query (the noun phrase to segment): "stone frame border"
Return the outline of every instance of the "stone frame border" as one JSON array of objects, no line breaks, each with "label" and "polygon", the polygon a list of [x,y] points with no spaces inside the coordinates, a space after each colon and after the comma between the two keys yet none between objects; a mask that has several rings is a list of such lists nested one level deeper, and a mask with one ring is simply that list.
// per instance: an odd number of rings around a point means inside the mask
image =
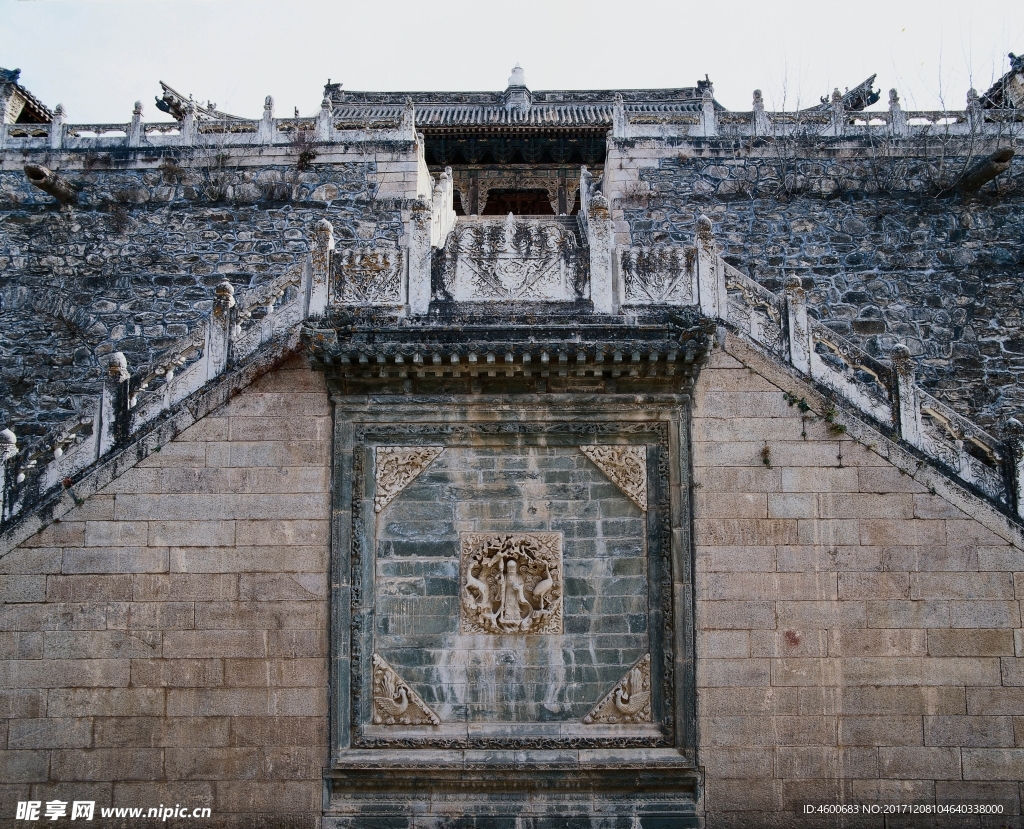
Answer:
[{"label": "stone frame border", "polygon": [[[517,407],[490,397],[431,399],[429,410],[414,398],[392,401],[341,396],[334,392],[335,416],[333,456],[331,670],[331,751],[333,764],[343,763],[349,749],[577,749],[674,747],[691,763],[696,761],[693,606],[688,397],[681,395],[660,395],[641,411],[631,404],[613,400],[571,404],[554,411],[540,399],[525,400]],[[372,654],[372,609],[361,602],[364,592],[373,579],[373,556],[367,522],[375,520],[367,481],[372,468],[371,448],[378,442],[455,446],[515,440],[565,446],[633,440],[642,435],[647,445],[662,451],[648,451],[648,476],[657,494],[647,515],[649,564],[649,642],[652,655],[652,687],[661,687],[653,717],[664,735],[605,737],[488,736],[446,737],[427,735],[366,736],[365,663]],[[476,420],[485,408],[490,420]]]}]

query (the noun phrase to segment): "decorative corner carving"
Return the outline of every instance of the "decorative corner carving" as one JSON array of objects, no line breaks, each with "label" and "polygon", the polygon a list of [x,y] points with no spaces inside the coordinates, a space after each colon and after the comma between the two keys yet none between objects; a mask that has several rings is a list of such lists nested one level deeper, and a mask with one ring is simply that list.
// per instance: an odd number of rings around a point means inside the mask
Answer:
[{"label": "decorative corner carving", "polygon": [[461,632],[472,634],[555,634],[563,632],[562,591],[562,534],[555,532],[530,533],[460,533],[461,547]]},{"label": "decorative corner carving", "polygon": [[387,725],[439,725],[440,721],[437,716],[381,656],[374,654],[372,658],[373,664],[373,723]]},{"label": "decorative corner carving", "polygon": [[376,485],[374,501],[374,510],[378,514],[393,500],[443,452],[444,446],[423,446],[417,447],[395,446],[376,446],[375,451],[375,477]]},{"label": "decorative corner carving", "polygon": [[647,447],[632,445],[580,445],[581,451],[645,513],[648,508],[647,467]]},{"label": "decorative corner carving", "polygon": [[584,724],[627,724],[652,722],[651,693],[651,658],[648,652],[633,666],[611,691],[606,694],[583,719]]}]

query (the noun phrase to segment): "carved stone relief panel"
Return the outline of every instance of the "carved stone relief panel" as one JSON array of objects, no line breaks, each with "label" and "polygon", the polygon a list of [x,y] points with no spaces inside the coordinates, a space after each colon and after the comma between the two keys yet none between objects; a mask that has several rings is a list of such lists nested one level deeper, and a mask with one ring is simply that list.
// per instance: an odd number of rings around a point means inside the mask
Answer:
[{"label": "carved stone relief panel", "polygon": [[583,719],[584,724],[627,724],[652,722],[651,693],[651,655],[646,653],[627,673],[598,703]]},{"label": "carved stone relief panel", "polygon": [[440,721],[434,712],[426,705],[418,694],[409,687],[386,661],[377,654],[373,654],[373,723],[380,725],[438,725]]},{"label": "carved stone relief panel", "polygon": [[648,507],[647,490],[647,469],[646,446],[626,445],[581,445],[580,450],[645,513]]},{"label": "carved stone relief panel", "polygon": [[516,634],[548,634],[561,633],[563,629],[562,602],[562,534],[555,532],[527,533],[461,533],[461,633]]},{"label": "carved stone relief panel", "polygon": [[585,271],[575,235],[556,221],[525,221],[509,216],[504,219],[460,221],[445,246],[441,270],[440,289],[456,301],[572,301],[583,298]]},{"label": "carved stone relief panel", "polygon": [[623,249],[620,255],[620,270],[623,282],[623,305],[661,303],[685,305],[695,301],[694,288],[696,280],[694,248],[660,247],[632,247]]},{"label": "carved stone relief panel", "polygon": [[366,248],[338,249],[333,256],[335,302],[352,305],[400,305],[404,303],[403,286],[403,254],[400,248],[376,247]]},{"label": "carved stone relief panel", "polygon": [[377,446],[375,452],[375,471],[376,489],[374,499],[374,510],[378,513],[382,510],[410,483],[428,467],[443,451],[442,446],[421,446],[417,447],[395,446]]}]

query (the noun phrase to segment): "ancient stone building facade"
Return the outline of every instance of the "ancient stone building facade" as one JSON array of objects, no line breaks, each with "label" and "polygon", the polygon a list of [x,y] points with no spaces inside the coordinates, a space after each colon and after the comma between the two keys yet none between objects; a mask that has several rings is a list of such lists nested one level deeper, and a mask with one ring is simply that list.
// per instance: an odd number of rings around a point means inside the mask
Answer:
[{"label": "ancient stone building facade", "polygon": [[[864,108],[878,99],[869,82],[801,113],[724,111],[707,81],[684,89],[532,92],[517,67],[503,93],[354,93],[329,84],[318,117],[243,119],[192,103],[165,86],[160,106],[174,121],[147,123],[140,103],[126,125],[71,125],[60,106],[0,125],[0,458],[0,826],[26,826],[16,810],[93,802],[100,825],[130,825],[117,808],[209,808],[202,825],[233,827],[621,827],[1018,825],[1024,776],[1024,428],[1012,417],[1022,409],[1021,70],[1017,59],[1000,83],[953,114]],[[3,100],[29,95],[10,72]],[[843,805],[845,813],[803,812],[807,806]]]}]

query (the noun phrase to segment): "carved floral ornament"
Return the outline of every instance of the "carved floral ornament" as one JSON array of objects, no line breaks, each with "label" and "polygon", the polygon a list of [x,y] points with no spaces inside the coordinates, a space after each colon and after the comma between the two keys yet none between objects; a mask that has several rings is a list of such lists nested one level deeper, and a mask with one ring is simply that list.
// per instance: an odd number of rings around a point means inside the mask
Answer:
[{"label": "carved floral ornament", "polygon": [[650,673],[651,661],[650,654],[645,654],[610,691],[606,694],[583,719],[584,724],[630,724],[652,722],[651,693],[651,678]]},{"label": "carved floral ornament", "polygon": [[555,634],[563,632],[562,596],[562,534],[555,532],[529,533],[461,533],[461,632],[471,634]]},{"label": "carved floral ornament", "polygon": [[647,447],[627,445],[581,445],[580,449],[592,462],[642,510],[646,512],[648,507],[647,480]]},{"label": "carved floral ornament", "polygon": [[438,725],[440,721],[438,717],[383,658],[374,653],[373,660],[373,723],[380,725]]},{"label": "carved floral ornament", "polygon": [[375,451],[375,483],[374,512],[379,513],[392,501],[443,452],[443,446],[376,446]]}]

